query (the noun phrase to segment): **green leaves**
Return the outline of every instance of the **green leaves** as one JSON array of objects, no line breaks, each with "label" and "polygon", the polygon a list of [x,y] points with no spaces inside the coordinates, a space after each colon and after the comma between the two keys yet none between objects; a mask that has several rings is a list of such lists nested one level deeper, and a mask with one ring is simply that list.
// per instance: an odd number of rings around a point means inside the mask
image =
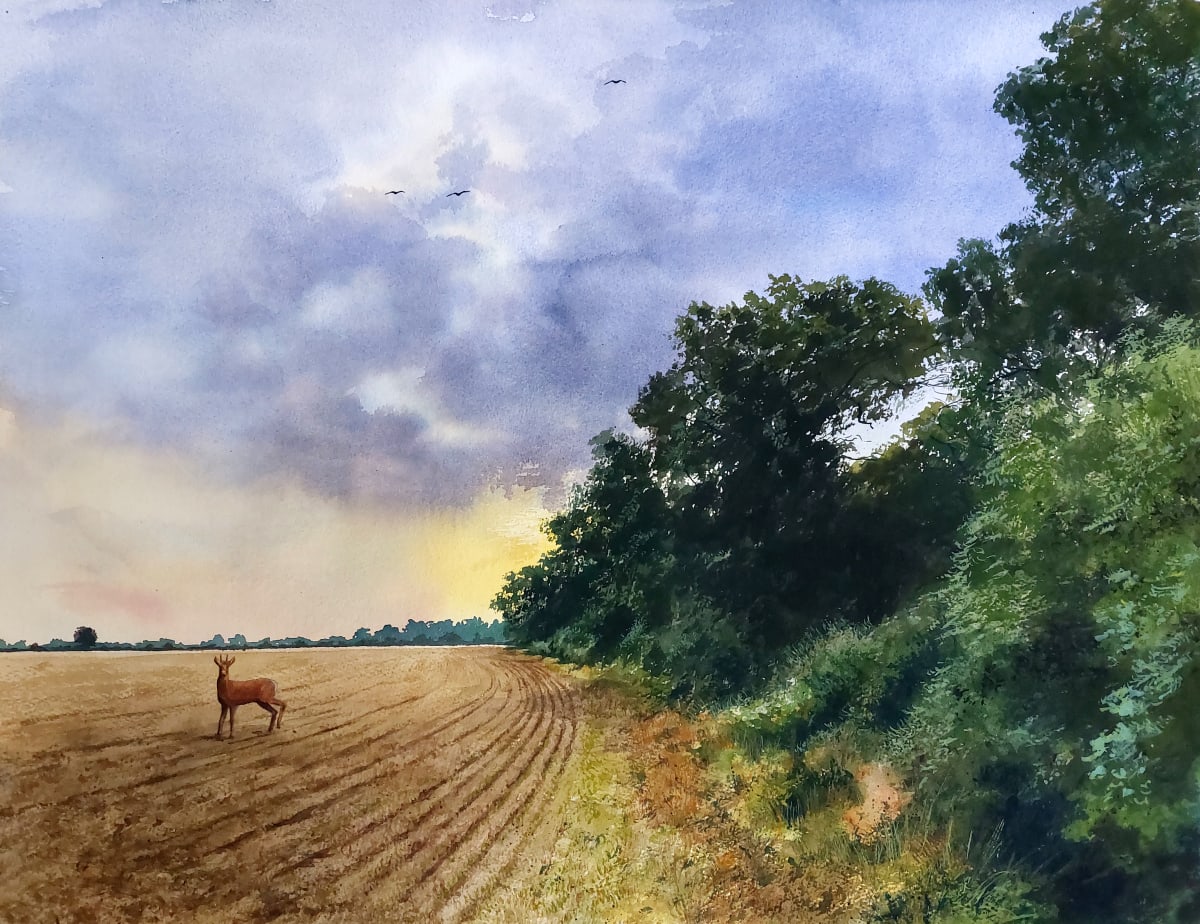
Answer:
[{"label": "green leaves", "polygon": [[[779,275],[766,292],[720,308],[696,304],[677,322],[678,359],[668,371],[651,377],[630,414],[649,435],[644,443],[606,433],[594,440],[596,464],[568,507],[546,524],[555,546],[537,565],[512,576],[495,603],[525,641],[548,641],[584,661],[624,656],[675,678],[681,690],[721,696],[765,679],[774,658],[812,626],[837,615],[855,622],[882,616],[927,573],[947,566],[949,538],[965,511],[952,463],[923,454],[919,439],[889,458],[853,471],[845,463],[846,430],[852,423],[876,420],[917,387],[935,344],[922,304],[879,280],[802,283]],[[932,489],[958,499],[933,512],[925,494]]]},{"label": "green leaves", "polygon": [[1197,81],[1200,77],[1200,12],[1192,0],[1101,0],[1064,17],[1042,38],[1052,55],[1014,73],[999,90],[995,110],[1016,125],[1026,149],[1015,164],[1037,198],[1038,208],[1052,221],[1071,219],[1102,202],[1123,213],[1127,228],[1146,216],[1167,229],[1182,230],[1185,217],[1175,203],[1194,199],[1198,132]]},{"label": "green leaves", "polygon": [[[1047,398],[1009,410],[986,475],[993,491],[964,530],[964,545],[943,595],[947,611],[946,631],[961,646],[930,685],[911,720],[922,727],[950,717],[953,745],[930,756],[929,773],[960,775],[963,764],[984,767],[1004,752],[1061,785],[1077,809],[1065,830],[1082,839],[1117,826],[1147,847],[1188,826],[1200,806],[1200,790],[1183,785],[1200,767],[1200,752],[1158,742],[1200,706],[1187,680],[1200,672],[1200,519],[1191,500],[1200,490],[1200,351],[1174,331],[1167,347],[1151,344],[1081,387],[1074,397]],[[1076,772],[1062,766],[1063,749],[1078,756]]]},{"label": "green leaves", "polygon": [[787,276],[773,276],[765,297],[749,292],[742,303],[719,308],[694,303],[675,326],[680,357],[669,372],[652,379],[632,411],[635,422],[651,431],[655,452],[666,452],[675,441],[693,439],[706,446],[752,421],[782,441],[799,436],[833,438],[852,423],[879,419],[892,405],[893,400],[914,390],[934,349],[933,331],[919,302],[874,278],[857,285],[842,277],[826,282],[804,284]]},{"label": "green leaves", "polygon": [[1014,124],[1025,147],[1014,165],[1035,197],[1035,210],[1000,231],[998,246],[978,239],[960,242],[957,256],[930,272],[925,292],[939,313],[938,334],[960,390],[990,400],[1020,387],[1054,392],[1074,377],[1114,360],[1130,332],[1158,330],[1165,319],[1200,315],[1200,133],[1200,6],[1192,0],[1099,0],[1064,17],[1042,38],[1050,54],[1012,74],[996,93],[995,110]]},{"label": "green leaves", "polygon": [[775,276],[764,296],[749,292],[742,302],[719,307],[695,303],[676,325],[679,358],[667,372],[652,377],[630,414],[646,430],[654,468],[674,508],[680,551],[698,564],[702,592],[739,623],[750,644],[764,654],[798,637],[810,625],[837,613],[856,620],[888,610],[911,577],[893,570],[864,582],[855,564],[874,544],[863,514],[887,506],[863,497],[854,511],[844,458],[848,426],[881,418],[897,400],[917,388],[936,343],[920,302],[873,278],[856,285],[843,276],[827,282],[802,283],[788,276]]}]

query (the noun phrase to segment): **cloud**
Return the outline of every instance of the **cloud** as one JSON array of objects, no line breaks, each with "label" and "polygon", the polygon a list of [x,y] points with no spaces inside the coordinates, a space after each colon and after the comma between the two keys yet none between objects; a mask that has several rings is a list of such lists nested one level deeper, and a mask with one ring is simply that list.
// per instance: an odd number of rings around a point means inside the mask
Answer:
[{"label": "cloud", "polygon": [[70,581],[51,585],[47,589],[57,595],[64,609],[80,618],[94,619],[115,615],[123,621],[142,625],[149,633],[162,628],[167,624],[168,607],[156,592],[93,581]]},{"label": "cloud", "polygon": [[537,527],[544,508],[540,491],[479,491],[470,502],[448,511],[380,509],[325,497],[293,479],[265,476],[243,484],[230,483],[185,454],[113,441],[79,420],[65,419],[54,425],[35,424],[9,410],[0,410],[0,504],[6,515],[0,535],[0,584],[4,589],[0,636],[9,640],[68,638],[78,624],[92,625],[104,641],[167,637],[189,642],[240,631],[251,637],[346,634],[363,625],[483,615],[506,572],[532,561],[545,546]]},{"label": "cloud", "polygon": [[961,236],[991,235],[1027,201],[1008,163],[1017,151],[1010,131],[990,112],[991,92],[1007,70],[1037,57],[1036,37],[1065,5],[922,2],[900,4],[623,2],[344,4],[336,11],[279,4],[111,2],[23,4],[12,28],[14,56],[0,67],[0,161],[3,171],[0,381],[45,420],[66,411],[146,448],[184,453],[231,482],[291,478],[333,503],[386,504],[400,510],[472,509],[483,489],[540,480],[553,490],[588,461],[588,437],[620,421],[648,374],[670,362],[672,320],[692,300],[726,301],[765,284],[768,273],[880,275],[912,290]]}]

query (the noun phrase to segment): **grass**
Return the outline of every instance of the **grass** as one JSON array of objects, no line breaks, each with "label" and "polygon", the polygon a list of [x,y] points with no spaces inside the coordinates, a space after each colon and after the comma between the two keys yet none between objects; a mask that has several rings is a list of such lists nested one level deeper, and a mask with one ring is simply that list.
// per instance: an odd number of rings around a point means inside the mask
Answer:
[{"label": "grass", "polygon": [[563,781],[561,796],[565,810],[549,861],[522,884],[496,893],[477,919],[481,924],[540,924],[544,922],[645,922],[649,924],[691,924],[699,921],[707,861],[669,825],[658,824],[644,812],[638,790],[642,777],[620,739],[625,729],[641,720],[644,713],[640,695],[615,693],[613,680],[571,672],[583,679],[589,718],[578,751]]},{"label": "grass", "polygon": [[[497,921],[544,920],[647,922],[757,922],[792,921],[837,903],[827,888],[812,894],[811,886],[761,826],[742,824],[732,813],[739,807],[712,771],[708,753],[729,754],[713,747],[712,717],[703,714],[694,720],[665,707],[661,692],[638,673],[619,668],[600,670],[559,666],[580,680],[593,722],[571,782],[571,822],[563,832],[541,895],[526,894],[526,905]],[[764,818],[774,817],[764,797]],[[596,840],[597,827],[606,834],[603,842]]]},{"label": "grass", "polygon": [[972,920],[992,924],[1040,920],[1019,879],[995,863],[993,838],[966,840],[966,847],[935,826],[927,812],[905,804],[903,812],[877,817],[869,834],[857,827],[869,789],[878,786],[885,767],[866,763],[855,735],[833,735],[804,753],[733,735],[718,715],[685,716],[666,707],[660,691],[635,671],[556,666],[580,682],[589,717],[581,746],[563,782],[564,819],[546,866],[497,893],[479,920],[488,924],[547,924],[551,922],[668,924],[813,921],[834,924],[956,924]]}]

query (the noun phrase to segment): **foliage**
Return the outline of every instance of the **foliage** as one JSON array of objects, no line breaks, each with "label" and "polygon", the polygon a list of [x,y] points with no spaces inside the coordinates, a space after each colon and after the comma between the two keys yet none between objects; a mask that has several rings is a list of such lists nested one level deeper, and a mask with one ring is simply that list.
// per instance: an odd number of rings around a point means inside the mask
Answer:
[{"label": "foliage", "polygon": [[765,693],[728,707],[721,712],[722,724],[733,738],[743,740],[757,736],[769,745],[802,748],[824,729],[847,723],[885,729],[900,721],[924,678],[937,660],[936,640],[930,633],[934,618],[931,600],[875,627],[839,625],[817,632],[795,648]]},{"label": "foliage", "polygon": [[[1062,18],[1043,38],[1049,55],[1011,75],[996,94],[996,110],[1016,127],[1024,148],[1015,165],[1034,197],[1034,209],[991,241],[969,240],[929,276],[923,291],[937,318],[930,323],[920,302],[877,280],[810,283],[774,276],[767,291],[720,308],[694,303],[676,325],[677,361],[648,382],[630,413],[645,438],[603,437],[590,478],[547,528],[554,547],[536,565],[511,576],[496,602],[520,642],[581,662],[619,661],[664,678],[676,695],[729,703],[716,725],[746,753],[727,767],[763,818],[832,811],[854,761],[888,762],[907,776],[928,829],[914,844],[944,843],[945,855],[880,898],[876,921],[1061,920],[1118,922],[1195,920],[1200,820],[1200,348],[1191,322],[1200,312],[1200,9],[1194,0],[1098,0]],[[894,443],[864,460],[849,457],[851,425],[881,418],[933,376],[954,394],[919,413]],[[996,831],[995,875],[973,861],[968,845],[978,831]],[[832,766],[812,762],[832,748],[842,754]]]},{"label": "foliage", "polygon": [[[1126,360],[1084,384],[1071,398],[1047,398],[1009,408],[995,457],[985,470],[991,495],[966,525],[955,570],[938,597],[945,609],[941,662],[893,742],[893,752],[943,819],[969,828],[1003,822],[1014,853],[1073,870],[1054,883],[1067,906],[1080,906],[1090,896],[1134,893],[1142,901],[1176,894],[1166,872],[1180,866],[1200,842],[1200,755],[1193,745],[1200,735],[1196,706],[1200,699],[1200,354],[1191,326],[1173,323],[1156,343],[1134,347]],[[1081,892],[1074,878],[1086,867],[1095,881]]]},{"label": "foliage", "polygon": [[1010,410],[999,451],[986,472],[994,494],[968,523],[957,567],[946,589],[947,631],[961,653],[936,679],[914,719],[929,734],[923,777],[932,786],[949,765],[958,776],[1008,753],[1036,764],[1042,783],[1062,788],[1078,807],[1068,833],[1087,838],[1103,827],[1123,830],[1144,847],[1174,834],[1200,811],[1197,756],[1181,742],[1194,739],[1194,702],[1200,691],[1200,661],[1195,657],[1200,600],[1200,350],[1183,338],[1191,329],[1175,327],[1172,346],[1156,355],[1139,352],[1089,383],[1073,401],[1046,399]]},{"label": "foliage", "polygon": [[1014,165],[1035,197],[1036,215],[1005,233],[1014,246],[1014,267],[1024,291],[1058,307],[1070,328],[1087,331],[1111,344],[1141,309],[1194,316],[1200,308],[1200,284],[1194,272],[1200,252],[1200,7],[1191,0],[1101,0],[1064,16],[1042,39],[1051,55],[1013,74],[999,90],[994,108],[1017,127],[1024,149]]},{"label": "foliage", "polygon": [[0,641],[0,651],[18,651],[30,649],[56,651],[83,648],[96,648],[102,650],[148,650],[198,649],[203,650],[226,649],[334,647],[404,645],[504,644],[507,640],[503,623],[499,620],[485,621],[476,616],[462,621],[440,620],[436,621],[408,620],[403,630],[389,624],[374,633],[365,628],[357,630],[351,640],[341,636],[331,636],[317,640],[296,636],[279,639],[265,638],[252,643],[239,633],[227,640],[220,634],[196,645],[183,644],[172,639],[144,640],[138,643],[120,642],[98,642],[94,630],[84,627],[77,628],[73,644],[56,638],[44,646],[27,645],[24,640],[8,645]]},{"label": "foliage", "polygon": [[[554,547],[535,564],[511,575],[493,604],[518,641],[583,664],[618,658],[671,677],[678,692],[718,698],[762,683],[781,648],[833,614],[855,622],[882,617],[930,571],[944,569],[959,511],[930,516],[923,495],[940,489],[949,469],[914,440],[894,454],[850,471],[845,431],[852,423],[873,420],[916,386],[933,346],[932,330],[919,304],[878,280],[801,284],[788,277],[773,277],[769,293],[720,308],[693,304],[676,329],[679,358],[668,372],[653,377],[630,412],[647,439],[603,433],[594,443],[595,465],[566,508],[545,525]],[[884,557],[902,538],[912,540],[911,553],[865,573],[863,557]]]},{"label": "foliage", "polygon": [[679,357],[669,371],[652,377],[630,413],[635,423],[647,431],[652,464],[672,506],[682,554],[693,556],[700,588],[729,617],[755,650],[775,647],[835,613],[855,620],[880,616],[895,601],[890,585],[865,579],[853,560],[868,532],[854,517],[844,516],[848,487],[845,475],[846,431],[851,424],[877,420],[918,385],[934,345],[932,329],[919,302],[874,278],[857,285],[844,277],[805,285],[788,276],[772,277],[766,296],[748,292],[743,301],[719,308],[694,303],[675,326]]},{"label": "foliage", "polygon": [[[840,790],[850,762],[816,766],[810,758],[848,734],[863,759],[885,756],[906,772],[933,824],[964,832],[999,830],[1004,872],[993,879],[954,864],[908,883],[880,907],[878,920],[1052,920],[1057,906],[1064,920],[1186,920],[1188,861],[1197,847],[1200,810],[1200,709],[1200,660],[1196,643],[1200,595],[1200,347],[1191,325],[1171,321],[1160,336],[1123,343],[1124,359],[1063,393],[1010,403],[996,418],[993,456],[981,467],[977,508],[965,524],[947,581],[877,626],[843,621],[810,630],[761,694],[732,704],[720,714],[722,733],[777,758],[729,771],[744,782],[747,804],[756,818],[801,817]],[[666,636],[636,622],[624,644],[650,650]],[[897,445],[936,428],[944,409],[934,408]],[[954,459],[953,443],[936,449],[945,461]],[[707,615],[711,630],[720,611]]]},{"label": "foliage", "polygon": [[[856,729],[859,742],[888,739],[887,753],[917,788],[921,806],[941,825],[968,832],[1001,828],[1006,861],[1052,870],[1039,897],[1012,895],[1013,908],[1051,898],[1070,920],[1183,920],[1187,904],[1180,890],[1200,840],[1200,709],[1200,344],[1192,325],[1173,321],[1158,338],[1127,343],[1124,358],[1066,394],[1010,404],[998,431],[995,454],[983,469],[983,500],[962,531],[961,546],[945,584],[880,626],[839,625],[826,628],[796,649],[767,692],[726,709],[720,718],[736,741],[756,734],[765,745],[812,753],[838,728]],[[965,920],[953,876],[940,899],[922,886],[910,897],[897,896],[879,920]]]},{"label": "foliage", "polygon": [[1200,280],[1193,269],[1200,263],[1200,6],[1190,0],[1101,0],[1066,15],[1042,38],[1050,55],[1011,74],[996,95],[995,110],[1015,125],[1024,149],[1014,165],[1035,197],[1035,208],[1022,221],[1008,225],[999,235],[999,247],[980,240],[961,241],[957,256],[931,272],[925,292],[941,316],[938,336],[961,375],[988,394],[1007,391],[1010,384],[1056,388],[1084,366],[1111,361],[1124,335],[1135,330],[1154,331],[1164,318],[1200,314]]},{"label": "foliage", "polygon": [[627,437],[604,433],[593,442],[595,463],[584,484],[575,490],[566,509],[549,520],[543,529],[555,545],[539,562],[512,575],[493,603],[515,640],[529,642],[563,633],[562,643],[576,646],[583,661],[590,655],[613,656],[624,638],[635,632],[635,623],[649,615],[656,624],[664,619],[661,602],[655,593],[666,565],[665,498],[652,477],[645,450]]},{"label": "foliage", "polygon": [[958,384],[990,400],[1005,392],[1010,382],[1051,387],[1065,358],[1064,334],[1031,312],[1016,290],[1009,256],[990,242],[975,239],[959,241],[957,254],[943,266],[931,269],[923,291],[940,315],[936,336],[952,361]]}]

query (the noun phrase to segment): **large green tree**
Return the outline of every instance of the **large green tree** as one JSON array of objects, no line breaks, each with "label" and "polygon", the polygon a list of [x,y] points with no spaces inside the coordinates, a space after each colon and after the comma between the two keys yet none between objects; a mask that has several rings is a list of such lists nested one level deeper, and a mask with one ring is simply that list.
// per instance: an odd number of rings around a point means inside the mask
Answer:
[{"label": "large green tree", "polygon": [[1103,363],[1116,357],[1121,338],[1132,329],[1156,327],[1166,317],[1200,313],[1200,98],[1200,5],[1192,0],[1100,0],[1067,15],[1042,37],[1049,55],[1011,74],[996,94],[995,109],[1015,126],[1024,148],[1014,164],[1035,199],[1030,215],[1000,232],[998,245],[965,240],[953,260],[931,272],[926,292],[942,316],[940,332],[954,362],[991,393],[1014,383],[1056,388],[1075,365]]},{"label": "large green tree", "polygon": [[1023,288],[1058,302],[1068,324],[1110,342],[1140,310],[1193,315],[1200,311],[1200,211],[1200,6],[1193,0],[1101,0],[1064,17],[1042,38],[1051,55],[1012,74],[998,92],[995,109],[1016,126],[1024,148],[1014,165],[1035,197],[1036,214],[1007,233],[1014,244],[1014,270],[1027,279]]},{"label": "large green tree", "polygon": [[[837,615],[857,621],[882,617],[938,558],[923,543],[920,485],[933,486],[920,463],[903,472],[902,452],[866,469],[852,470],[846,457],[852,425],[878,420],[919,385],[935,340],[921,303],[878,280],[805,283],[774,276],[767,292],[721,308],[694,303],[676,325],[677,359],[670,369],[651,378],[630,413],[646,440],[607,436],[598,441],[595,466],[566,509],[546,524],[554,546],[538,563],[511,576],[495,603],[519,640],[547,642],[557,654],[588,661],[622,655],[674,678],[680,688],[713,695],[765,677],[768,663],[812,626]],[[934,517],[935,543],[954,527]],[[912,543],[913,555],[891,554],[903,542]]]},{"label": "large green tree", "polygon": [[880,616],[893,601],[875,579],[884,573],[861,559],[865,549],[859,523],[847,515],[847,454],[851,426],[880,419],[918,386],[934,346],[931,326],[920,303],[875,278],[858,284],[844,278],[806,284],[787,276],[773,277],[765,295],[748,293],[742,302],[719,307],[694,303],[676,325],[678,358],[669,370],[651,378],[631,412],[634,422],[646,430],[653,463],[675,510],[680,554],[693,556],[705,595],[733,615],[753,647],[765,653],[795,639],[807,627],[837,614],[856,619]]}]

